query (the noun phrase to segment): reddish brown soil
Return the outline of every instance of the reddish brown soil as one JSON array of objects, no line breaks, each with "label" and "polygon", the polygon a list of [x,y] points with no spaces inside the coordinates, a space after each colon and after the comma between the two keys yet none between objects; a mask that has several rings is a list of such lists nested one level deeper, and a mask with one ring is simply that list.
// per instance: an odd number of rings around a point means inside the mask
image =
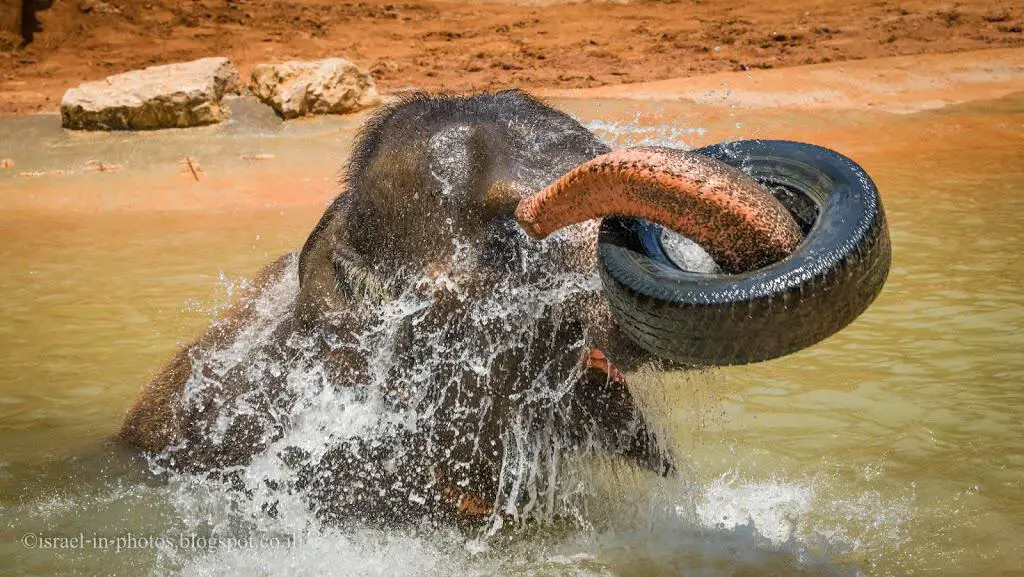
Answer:
[{"label": "reddish brown soil", "polygon": [[930,0],[777,0],[767,3],[745,0],[637,0],[626,3],[536,3],[361,0],[55,0],[50,8],[37,14],[42,28],[26,48],[0,51],[0,114],[55,110],[65,89],[81,82],[149,65],[219,55],[230,57],[246,76],[254,64],[293,58],[344,56],[372,70],[384,92],[411,87],[460,91],[515,86],[526,88],[571,88],[644,81],[737,69],[781,67],[829,61],[1024,45],[1024,6],[1013,0],[974,0],[959,3]]}]

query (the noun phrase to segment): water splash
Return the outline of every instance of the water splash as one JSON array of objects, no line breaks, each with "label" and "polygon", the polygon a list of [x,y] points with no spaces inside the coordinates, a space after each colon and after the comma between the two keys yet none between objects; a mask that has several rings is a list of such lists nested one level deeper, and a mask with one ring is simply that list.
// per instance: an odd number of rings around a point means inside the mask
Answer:
[{"label": "water splash", "polygon": [[[595,469],[589,461],[606,459],[601,439],[589,435],[574,404],[592,319],[605,316],[592,256],[594,231],[584,227],[561,232],[527,250],[514,243],[514,259],[503,259],[497,275],[486,249],[469,242],[448,222],[451,261],[395,287],[398,296],[335,315],[332,331],[294,332],[289,329],[298,283],[295,262],[255,301],[253,319],[223,344],[194,354],[184,402],[186,410],[198,415],[204,446],[177,445],[151,460],[154,471],[163,475],[182,460],[226,454],[211,470],[172,474],[169,489],[176,517],[186,530],[222,535],[254,535],[284,538],[293,544],[285,551],[231,547],[190,555],[169,549],[158,556],[158,569],[189,574],[260,571],[275,574],[394,574],[408,568],[411,574],[490,574],[499,573],[610,574],[609,559],[619,566],[687,566],[705,572],[727,560],[730,567],[805,566],[835,572],[800,542],[792,521],[806,516],[812,492],[770,484],[730,497],[713,486],[702,502],[691,478],[660,479],[619,462]],[[497,512],[482,528],[463,534],[425,514],[443,494],[441,483],[469,492],[481,485],[481,477],[496,479],[496,492],[486,497]],[[638,117],[624,126],[596,121],[587,127],[616,145],[682,145],[683,137],[703,129],[643,128]],[[446,197],[458,186],[451,163],[430,166]],[[379,529],[376,522],[382,510],[410,521],[400,529]],[[250,461],[231,454],[239,448],[257,453]],[[778,488],[786,497],[754,503]],[[542,187],[541,174],[516,176]],[[238,390],[237,381],[262,384],[258,388]],[[345,568],[330,560],[346,559]]]},{"label": "water splash", "polygon": [[593,120],[584,124],[586,128],[614,148],[648,146],[661,146],[688,149],[693,147],[687,143],[690,137],[703,137],[708,131],[702,127],[681,127],[672,125],[658,124],[652,125],[643,120],[641,113],[637,112],[631,120],[623,123],[603,120]]}]

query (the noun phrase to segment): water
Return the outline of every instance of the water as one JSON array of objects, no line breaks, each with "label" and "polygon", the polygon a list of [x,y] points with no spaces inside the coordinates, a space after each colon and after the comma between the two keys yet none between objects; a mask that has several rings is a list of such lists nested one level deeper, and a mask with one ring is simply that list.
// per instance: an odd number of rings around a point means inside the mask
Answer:
[{"label": "water", "polygon": [[[18,574],[253,574],[438,575],[857,574],[1012,574],[1024,568],[1024,391],[1024,270],[1014,258],[1022,238],[1024,96],[910,115],[859,112],[766,113],[618,101],[570,101],[558,103],[615,145],[647,143],[694,146],[740,136],[790,137],[832,146],[863,163],[882,191],[892,234],[894,264],[884,293],[865,315],[834,338],[790,357],[748,367],[632,377],[635,393],[681,463],[679,479],[663,480],[610,459],[592,458],[564,465],[576,488],[578,518],[500,530],[490,537],[422,527],[393,531],[325,528],[298,499],[264,484],[288,471],[268,455],[244,470],[252,501],[198,478],[178,475],[166,483],[147,474],[148,466],[109,443],[136,391],[176,347],[200,331],[263,264],[301,244],[333,192],[332,182],[356,123],[348,119],[281,125],[240,114],[232,127],[160,135],[66,136],[51,128],[53,118],[4,120],[25,139],[0,141],[0,157],[15,157],[18,172],[63,168],[72,174],[32,176],[0,171],[0,308],[0,430],[0,563]],[[81,534],[89,544],[25,547],[24,535],[73,537]],[[196,183],[175,162],[187,154],[203,162],[204,176]],[[97,156],[124,168],[102,174],[80,168]],[[256,540],[213,545],[203,539],[227,534]],[[267,497],[279,501],[276,519],[258,513]],[[355,418],[330,424],[340,429],[361,422]],[[243,159],[252,154],[274,154],[265,160]]]}]

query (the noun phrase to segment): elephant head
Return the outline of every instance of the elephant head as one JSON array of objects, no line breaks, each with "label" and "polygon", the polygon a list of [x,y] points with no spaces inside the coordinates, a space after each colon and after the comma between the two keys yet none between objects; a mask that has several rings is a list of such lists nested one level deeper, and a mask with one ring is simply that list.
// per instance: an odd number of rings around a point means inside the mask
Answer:
[{"label": "elephant head", "polygon": [[[888,266],[888,237],[874,185],[853,162],[824,149],[791,143],[742,143],[695,152],[661,148],[610,149],[576,121],[517,90],[466,97],[410,96],[377,112],[362,128],[347,167],[344,192],[332,203],[309,236],[297,260],[288,256],[277,263],[231,317],[177,357],[144,392],[127,417],[122,437],[152,451],[166,450],[179,467],[214,469],[243,463],[265,449],[287,455],[296,476],[291,482],[325,517],[387,521],[443,513],[463,517],[532,513],[555,506],[558,464],[566,453],[593,450],[616,454],[664,475],[674,471],[673,459],[655,438],[629,392],[628,372],[645,363],[660,362],[680,366],[748,362],[786,354],[824,338],[857,317],[878,293]],[[344,391],[378,399],[379,415],[369,435],[330,435],[321,451],[292,446],[289,430],[306,421],[289,416],[303,407],[311,390]],[[709,254],[717,269],[688,271],[680,252]],[[314,385],[290,377],[311,372],[320,376]],[[170,424],[154,432],[155,413]],[[259,303],[277,294],[277,307]]]}]

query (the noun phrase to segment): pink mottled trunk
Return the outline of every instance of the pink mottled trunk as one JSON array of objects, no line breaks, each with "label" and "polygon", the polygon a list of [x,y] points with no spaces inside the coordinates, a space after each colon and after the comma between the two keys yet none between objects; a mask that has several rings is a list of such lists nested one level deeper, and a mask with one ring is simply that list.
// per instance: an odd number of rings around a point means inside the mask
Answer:
[{"label": "pink mottled trunk", "polygon": [[543,190],[521,201],[516,208],[517,221],[531,236],[540,239],[568,225],[603,216],[629,216],[655,222],[690,238],[706,249],[726,273],[748,271],[778,261],[792,252],[802,239],[801,231],[788,211],[770,192],[741,171],[704,155],[674,149],[645,147],[620,150],[594,158],[569,172]]}]

